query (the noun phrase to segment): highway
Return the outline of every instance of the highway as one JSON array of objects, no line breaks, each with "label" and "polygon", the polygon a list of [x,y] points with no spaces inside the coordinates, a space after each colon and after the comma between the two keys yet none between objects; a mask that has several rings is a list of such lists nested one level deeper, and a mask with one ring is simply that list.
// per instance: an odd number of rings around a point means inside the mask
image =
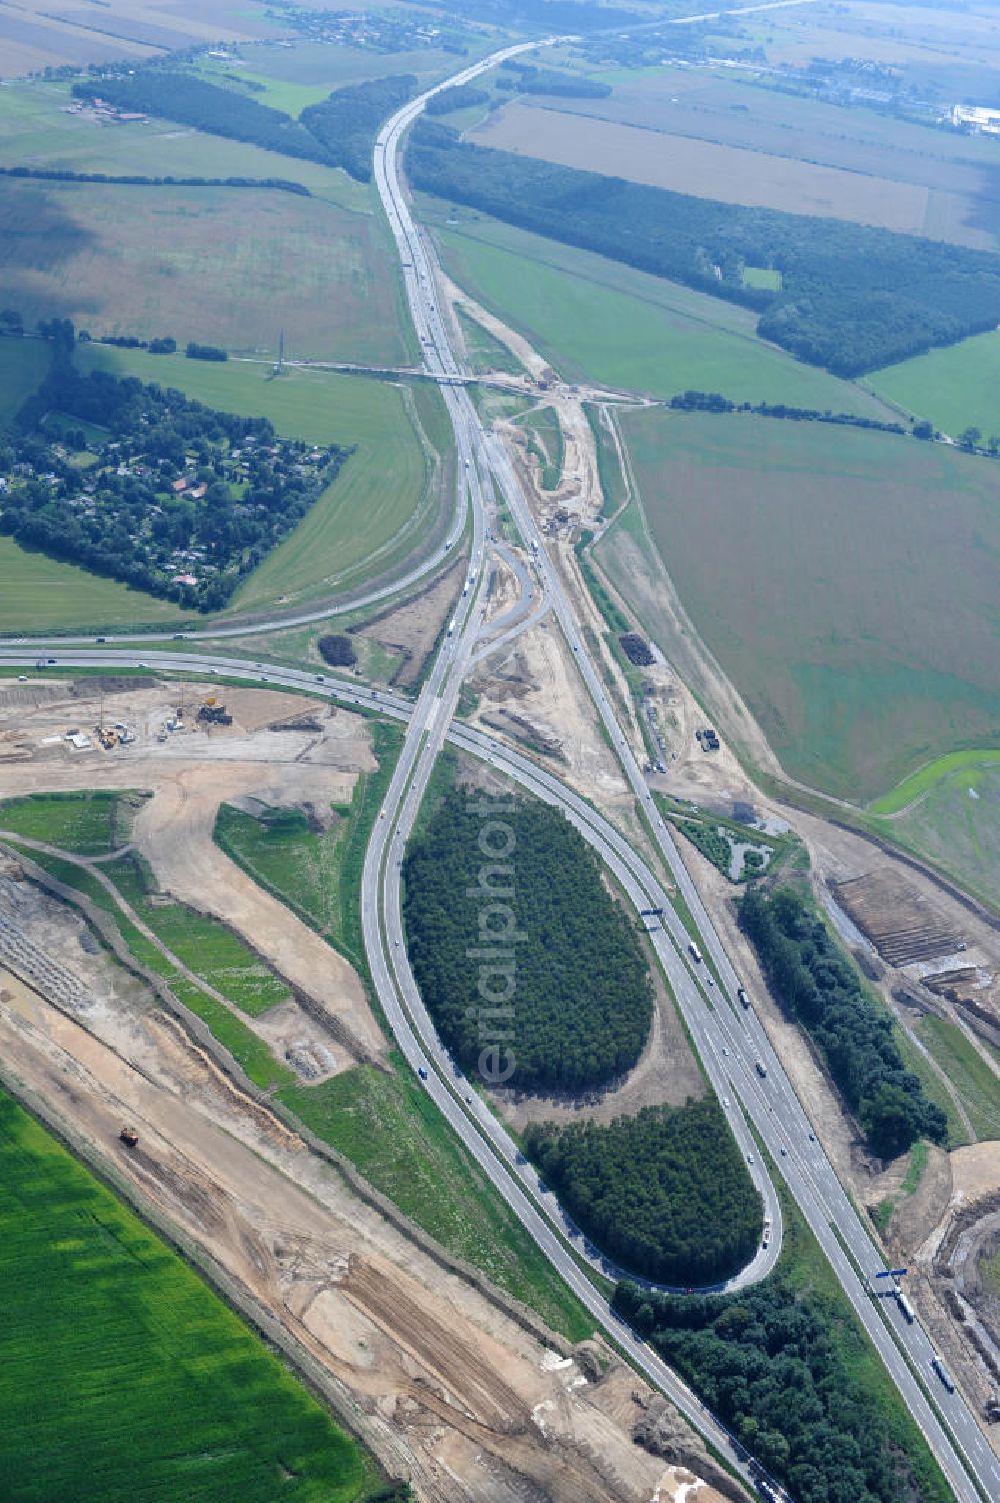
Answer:
[{"label": "highway", "polygon": [[[663,908],[663,924],[649,934],[715,1091],[761,1192],[774,1232],[733,1285],[752,1283],[769,1272],[780,1250],[782,1226],[777,1193],[746,1122],[749,1116],[961,1503],[1000,1498],[1000,1463],[958,1391],[949,1394],[931,1370],[934,1349],[920,1322],[907,1323],[896,1302],[871,1295],[882,1260],[827,1158],[753,1008],[740,1007],[736,973],[655,803],[589,652],[558,569],[549,554],[501,441],[484,430],[465,386],[441,385],[456,437],[459,482],[453,538],[471,510],[470,581],[416,704],[333,676],[267,665],[267,680],[384,712],[408,722],[406,738],[370,842],[362,876],[362,923],[374,985],[402,1052],[413,1069],[426,1071],[428,1092],[548,1258],[597,1320],[635,1364],[746,1477],[746,1458],[725,1428],[633,1332],[615,1317],[580,1267],[586,1256],[582,1240],[476,1092],[456,1074],[426,1015],[407,960],[401,916],[400,861],[434,763],[447,738],[563,811],[604,860],[636,908]],[[549,609],[567,642],[663,861],[693,918],[705,960],[698,964],[689,953],[689,937],[659,876],[613,824],[531,758],[452,720],[467,667],[485,647],[482,618],[495,487],[508,507],[538,574],[535,608],[504,623],[514,634]],[[380,132],[375,151],[375,180],[401,259],[406,291],[427,368],[432,375],[461,375],[437,300],[432,260],[413,220],[398,177],[399,141],[434,92],[465,82],[536,44],[527,43],[485,58],[403,108]],[[145,665],[166,671],[213,673],[259,681],[262,669],[244,659],[151,650],[145,633],[142,652],[108,646],[76,652],[64,637],[49,649],[61,665]],[[33,666],[41,644],[0,644],[0,661]],[[299,617],[303,623],[324,618],[320,612]],[[189,636],[224,635],[218,628]],[[709,984],[709,961],[719,980]]]},{"label": "highway", "polygon": [[[453,652],[439,659],[424,714],[407,699],[332,675],[268,666],[267,681],[410,722],[408,770],[429,735],[438,749],[443,739],[480,758],[565,814],[608,865],[636,907],[663,906],[670,930],[651,935],[715,1090],[746,1105],[777,1161],[783,1175],[919,1423],[933,1444],[939,1423],[880,1318],[867,1285],[858,1278],[832,1230],[855,1215],[787,1080],[753,1011],[709,1000],[685,954],[687,932],[678,924],[659,879],[618,830],[581,797],[529,757],[480,732],[446,720],[440,690],[455,662]],[[636,1364],[726,1456],[736,1461],[741,1453],[698,1399],[617,1319],[580,1270],[582,1240],[551,1194],[540,1193],[533,1169],[517,1163],[517,1150],[491,1114],[454,1071],[428,1020],[408,972],[400,934],[383,939],[380,926],[398,927],[398,896],[385,916],[379,892],[381,874],[395,870],[406,842],[403,829],[391,835],[388,817],[378,821],[364,880],[364,925],[376,985],[403,1053],[414,1070],[429,1066],[426,1089],[539,1245],[586,1306]],[[976,1456],[978,1436],[986,1450],[977,1456],[986,1499],[1000,1495],[1000,1467],[958,1395],[933,1394],[966,1449]],[[145,664],[158,671],[216,674],[257,683],[261,670],[243,659],[156,651],[146,654]],[[881,1299],[878,1305],[929,1383],[933,1348],[919,1323],[908,1326],[893,1300]],[[62,654],[57,666],[140,666],[137,653],[106,649]],[[385,802],[400,802],[410,779],[401,759]],[[747,1283],[767,1273],[781,1237],[774,1237],[771,1259],[743,1270],[736,1283]],[[32,667],[33,655],[0,646],[0,661]],[[864,1233],[867,1250],[862,1266],[871,1277],[884,1266]],[[727,1111],[732,1127],[740,1133],[742,1112]],[[767,1077],[761,1081],[755,1067],[758,1057],[766,1064]],[[954,1489],[960,1498],[977,1496],[961,1483]],[[614,1269],[597,1259],[599,1270],[613,1276]]]},{"label": "highway", "polygon": [[[894,1301],[872,1299],[872,1282],[884,1264],[823,1151],[755,1013],[743,1013],[737,998],[739,980],[655,802],[587,647],[561,577],[536,526],[513,466],[499,438],[486,432],[465,388],[442,388],[454,426],[461,462],[471,480],[476,585],[453,635],[448,637],[416,710],[365,871],[366,937],[374,946],[381,984],[426,1043],[434,1037],[407,962],[400,911],[399,861],[422,794],[453,712],[462,672],[472,656],[480,625],[477,602],[483,582],[482,543],[487,503],[495,483],[537,568],[541,585],[664,861],[694,920],[702,946],[720,980],[710,1003],[691,965],[682,960],[689,938],[660,884],[632,852],[650,906],[663,906],[667,926],[651,936],[719,1098],[734,1096],[748,1113],[908,1406],[961,1502],[1000,1496],[1000,1464],[959,1392],[948,1393],[930,1368],[935,1352],[919,1322],[907,1323]],[[429,372],[460,374],[440,309],[430,255],[417,229],[399,179],[398,153],[401,137],[440,88],[467,82],[528,47],[497,52],[401,109],[380,133],[375,147],[375,180],[402,262],[410,308]],[[496,1144],[499,1128],[474,1091],[464,1103],[484,1136]],[[762,1175],[766,1195],[775,1203],[771,1183]],[[623,884],[634,897],[635,883]]]}]

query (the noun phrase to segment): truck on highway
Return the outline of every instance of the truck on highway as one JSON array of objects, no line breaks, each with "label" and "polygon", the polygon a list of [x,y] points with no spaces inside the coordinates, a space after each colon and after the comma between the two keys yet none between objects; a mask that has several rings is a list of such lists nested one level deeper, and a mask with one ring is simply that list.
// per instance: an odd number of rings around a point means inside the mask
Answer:
[{"label": "truck on highway", "polygon": [[770,1217],[766,1217],[763,1224],[762,1247],[766,1250],[769,1245],[772,1229],[772,1221]]},{"label": "truck on highway", "polygon": [[457,618],[455,618],[449,624],[446,635],[450,638],[454,633],[457,622]]},{"label": "truck on highway", "polygon": [[755,1068],[761,1079],[766,1078],[767,1074],[767,1068],[763,1061],[758,1057],[755,1062]]},{"label": "truck on highway", "polygon": [[909,1324],[913,1324],[915,1320],[915,1315],[913,1310],[909,1303],[906,1299],[901,1290],[897,1289],[895,1293],[898,1307],[905,1320]]},{"label": "truck on highway", "polygon": [[737,988],[737,997],[744,1009],[749,1009],[750,1003],[745,989],[742,985]]},{"label": "truck on highway", "polygon": [[689,952],[696,963],[702,963],[703,958],[697,943],[691,939],[688,946]]},{"label": "truck on highway", "polygon": [[939,1356],[935,1356],[932,1360],[931,1365],[943,1386],[949,1394],[955,1392],[955,1384]]}]

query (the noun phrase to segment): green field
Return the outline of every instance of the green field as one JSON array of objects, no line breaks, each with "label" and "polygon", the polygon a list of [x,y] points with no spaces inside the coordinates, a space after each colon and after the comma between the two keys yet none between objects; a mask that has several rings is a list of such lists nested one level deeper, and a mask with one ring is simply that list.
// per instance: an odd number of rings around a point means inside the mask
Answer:
[{"label": "green field", "polygon": [[101,578],[73,565],[62,563],[35,551],[22,548],[10,538],[0,537],[0,631],[7,634],[77,627],[96,630],[139,624],[159,625],[179,619],[176,605],[157,599],[112,580]]},{"label": "green field", "polygon": [[402,333],[396,263],[380,218],[327,199],[312,199],[267,189],[157,187],[46,182],[0,178],[0,297],[3,306],[18,308],[29,326],[53,313],[68,316],[95,335],[174,336],[181,346],[191,338],[248,354],[275,354],[282,328],[289,357],[395,364],[406,359],[408,337]]},{"label": "green field", "polygon": [[525,374],[523,365],[512,352],[481,325],[457,309],[456,313],[463,337],[470,369],[476,373],[500,371],[520,375]]},{"label": "green field", "polygon": [[402,745],[402,730],[392,722],[370,720],[372,750],[378,764],[377,771],[358,775],[349,805],[330,810],[334,820],[327,829],[314,830],[302,810],[278,807],[257,818],[224,804],[219,809],[213,834],[218,846],[264,888],[290,907],[363,970],[366,962],[360,924],[361,876],[368,840]]},{"label": "green field", "polygon": [[557,487],[561,479],[564,461],[564,442],[562,430],[556,411],[549,405],[526,414],[519,422],[528,435],[529,448],[541,465],[541,482],[543,489],[550,491]]},{"label": "green field", "polygon": [[292,369],[274,379],[267,367],[243,362],[210,363],[90,345],[79,351],[80,369],[99,368],[171,385],[218,409],[270,418],[281,435],[357,447],[338,477],[286,541],[272,553],[238,591],[228,613],[258,609],[279,599],[287,604],[357,586],[366,579],[392,568],[414,550],[438,516],[439,498],[428,482],[429,466],[415,424],[415,416],[423,430],[436,427],[429,416],[444,411],[439,395],[428,387],[415,399],[404,389],[387,382],[314,370]]},{"label": "green field", "polygon": [[9,1503],[216,1503],[273,1503],[279,1496],[291,1503],[349,1503],[375,1495],[381,1483],[373,1462],[191,1269],[6,1095],[0,1091],[0,1215],[4,1252],[4,1319],[0,1328],[0,1367],[5,1421],[0,1434],[0,1491]]},{"label": "green field", "polygon": [[1000,331],[994,330],[891,366],[864,377],[864,384],[880,396],[898,405],[917,418],[929,420],[939,429],[956,439],[969,426],[980,428],[984,443],[993,435],[1000,435]]},{"label": "green field", "polygon": [[230,929],[214,918],[160,893],[151,871],[141,859],[128,854],[103,864],[101,868],[139,917],[182,964],[248,1015],[255,1017],[288,998],[288,988]]},{"label": "green field", "polygon": [[[748,417],[724,418],[648,411],[629,414],[622,421],[651,533],[698,632],[746,698],[789,774],[826,791],[863,802],[882,794],[918,765],[959,747],[995,744],[1000,736],[1000,659],[996,651],[996,572],[1000,549],[1000,467],[946,448],[882,434]],[[598,552],[627,596],[636,592],[621,560],[605,538]],[[638,542],[640,522],[633,508],[624,521]]]},{"label": "green field", "polygon": [[665,397],[689,389],[720,392],[735,401],[775,402],[885,417],[883,405],[856,386],[791,358],[755,337],[755,315],[736,306],[592,254],[462,211],[460,223],[449,223],[447,206],[418,194],[421,215],[434,224],[446,270],[461,287],[520,332],[568,379],[590,381]]},{"label": "green field", "polygon": [[123,801],[133,796],[100,790],[80,793],[57,793],[30,795],[0,802],[0,828],[44,842],[81,856],[104,856],[128,839],[129,812]]},{"label": "green field", "polygon": [[994,748],[951,754],[927,766],[874,805],[867,824],[890,842],[901,845],[930,860],[989,906],[997,908],[1000,889],[1000,751]]},{"label": "green field", "polygon": [[287,1087],[279,1095],[307,1126],[354,1162],[365,1178],[453,1254],[468,1260],[503,1288],[535,1309],[553,1327],[576,1341],[592,1334],[593,1322],[498,1195],[486,1176],[462,1146],[407,1067],[391,1076],[363,1065],[317,1085]]},{"label": "green field", "polygon": [[775,291],[781,291],[782,277],[780,271],[759,267],[745,266],[743,273],[743,282],[745,286]]},{"label": "green field", "polygon": [[968,1114],[972,1127],[981,1140],[1000,1139],[1000,1079],[957,1024],[927,1014],[918,1020],[915,1027],[924,1044],[948,1076]]},{"label": "green field", "polygon": [[26,399],[39,384],[47,373],[51,357],[50,347],[36,341],[17,338],[0,338],[0,429],[13,418]]}]

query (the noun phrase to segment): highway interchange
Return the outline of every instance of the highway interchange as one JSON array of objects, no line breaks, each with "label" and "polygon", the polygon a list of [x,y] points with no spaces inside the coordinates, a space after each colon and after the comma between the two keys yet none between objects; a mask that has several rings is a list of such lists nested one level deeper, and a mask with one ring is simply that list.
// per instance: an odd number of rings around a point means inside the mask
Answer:
[{"label": "highway interchange", "polygon": [[[882,1260],[819,1143],[757,1016],[738,1002],[739,979],[658,810],[591,656],[566,590],[534,521],[513,465],[499,439],[485,431],[467,389],[446,379],[461,374],[438,302],[431,254],[416,227],[398,176],[400,141],[434,92],[466,82],[536,44],[526,43],[483,59],[406,106],[382,129],[375,147],[375,180],[402,263],[407,296],[428,372],[443,379],[440,387],[455,430],[459,479],[452,540],[470,512],[469,584],[416,703],[342,678],[267,665],[268,682],[330,697],[407,721],[406,737],[369,845],[362,878],[362,928],[374,985],[400,1048],[438,1106],[546,1256],[623,1352],[745,1477],[754,1475],[744,1451],[700,1401],[617,1316],[584,1272],[589,1257],[579,1235],[478,1094],[456,1073],[424,1009],[408,963],[401,916],[401,860],[435,761],[446,739],[490,764],[531,793],[562,810],[607,865],[636,909],[663,909],[663,920],[648,935],[762,1196],[773,1233],[731,1287],[753,1283],[772,1269],[781,1248],[781,1214],[777,1193],[746,1119],[778,1169],[961,1503],[1000,1498],[1000,1464],[959,1391],[948,1392],[930,1369],[935,1350],[919,1321],[908,1322],[894,1300],[872,1296]],[[527,756],[453,720],[462,680],[473,660],[485,652],[483,617],[496,494],[502,496],[537,573],[536,604],[519,616],[514,608],[495,646],[550,611],[564,635],[661,859],[693,918],[705,960],[697,964],[688,952],[689,937],[658,874],[624,836],[585,800]],[[57,663],[67,666],[139,666],[260,681],[261,665],[216,654],[101,646],[78,651],[84,639],[61,638]],[[3,644],[0,661],[33,667],[38,647]],[[406,578],[354,604],[395,593],[440,562],[440,551]],[[294,618],[303,625],[331,613],[326,609]],[[251,628],[257,631],[293,624],[283,619]],[[227,634],[215,627],[190,637]],[[118,633],[115,644],[141,640]],[[590,1261],[605,1272],[601,1258],[591,1251]],[[246,634],[246,623],[227,633]]]}]

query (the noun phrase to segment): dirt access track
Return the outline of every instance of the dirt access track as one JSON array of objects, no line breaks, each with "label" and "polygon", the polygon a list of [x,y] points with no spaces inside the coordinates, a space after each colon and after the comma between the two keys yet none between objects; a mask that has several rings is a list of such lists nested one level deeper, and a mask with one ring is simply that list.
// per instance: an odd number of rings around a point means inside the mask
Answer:
[{"label": "dirt access track", "polygon": [[[101,694],[88,679],[62,683],[42,679],[0,687],[0,797],[72,789],[134,789],[152,792],[134,823],[133,844],[150,863],[164,891],[226,922],[291,984],[337,1024],[337,1034],[357,1058],[386,1057],[386,1042],[370,1011],[361,982],[349,963],[277,900],[260,888],[216,846],[211,835],[220,803],[317,806],[349,802],[358,774],[376,769],[365,719],[328,705],[273,691],[194,684],[162,684],[123,688]],[[67,729],[91,730],[103,713],[103,723],[122,722],[136,739],[109,752],[101,750],[92,735],[90,747],[77,751],[64,739]],[[198,724],[195,709],[212,694],[225,699],[232,726]],[[162,728],[184,704],[183,729],[165,733]],[[353,1063],[350,1052],[337,1051],[342,1067]]]},{"label": "dirt access track", "polygon": [[[417,1497],[437,1503],[619,1503],[686,1497],[717,1503],[719,1494],[639,1447],[630,1437],[652,1398],[643,1384],[604,1349],[602,1371],[592,1344],[575,1359],[506,1302],[462,1277],[430,1244],[381,1212],[376,1198],[356,1191],[347,1174],[259,1100],[241,1092],[134,978],[126,977],[90,942],[79,917],[17,879],[16,862],[0,882],[0,899],[34,944],[46,945],[81,981],[75,1008],[60,1009],[8,972],[0,970],[0,1071],[5,1082],[202,1265],[217,1284],[303,1367],[393,1475],[411,1478]],[[117,1139],[123,1122],[138,1131],[138,1146],[129,1151]]]}]

